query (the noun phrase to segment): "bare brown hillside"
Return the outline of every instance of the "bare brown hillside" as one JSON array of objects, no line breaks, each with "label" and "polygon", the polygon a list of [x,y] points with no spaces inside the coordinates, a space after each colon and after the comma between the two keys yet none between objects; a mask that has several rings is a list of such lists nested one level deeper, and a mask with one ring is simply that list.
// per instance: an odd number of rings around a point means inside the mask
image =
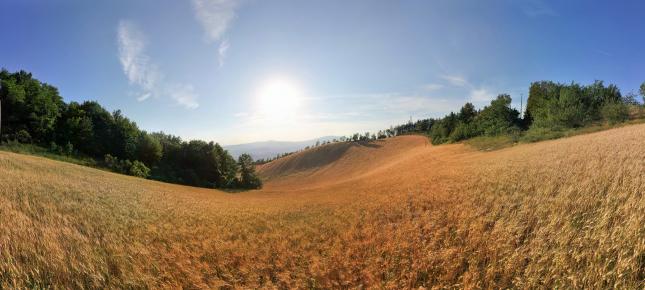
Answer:
[{"label": "bare brown hillside", "polygon": [[427,138],[420,136],[403,136],[395,138],[368,142],[353,142],[328,144],[291,155],[263,165],[258,168],[261,177],[269,181],[267,184],[269,188],[284,186],[291,187],[303,187],[316,186],[341,182],[356,178],[394,165],[404,160],[415,157],[411,154],[416,149],[424,148],[430,145]]}]

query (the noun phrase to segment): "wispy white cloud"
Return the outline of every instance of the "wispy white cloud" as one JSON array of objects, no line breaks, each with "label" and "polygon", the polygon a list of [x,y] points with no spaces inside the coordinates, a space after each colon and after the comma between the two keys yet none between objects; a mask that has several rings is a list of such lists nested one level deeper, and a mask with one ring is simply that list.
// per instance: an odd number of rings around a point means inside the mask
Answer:
[{"label": "wispy white cloud", "polygon": [[449,82],[451,85],[461,87],[467,86],[470,84],[469,83],[464,77],[455,75],[441,75],[440,77],[445,80]]},{"label": "wispy white cloud", "polygon": [[167,89],[167,94],[172,98],[179,104],[187,108],[194,109],[198,107],[199,105],[197,101],[197,95],[192,85],[182,84],[176,84],[170,85]]},{"label": "wispy white cloud", "polygon": [[192,4],[196,19],[201,25],[204,31],[206,40],[208,42],[219,42],[218,53],[218,58],[219,66],[222,67],[229,47],[229,43],[227,39],[224,39],[224,35],[229,28],[236,16],[236,10],[240,4],[240,0],[192,0]]},{"label": "wispy white cloud", "polygon": [[468,90],[469,101],[477,105],[484,105],[493,99],[494,95],[489,89],[483,86],[474,85],[464,77],[456,75],[441,75],[440,77],[445,80],[453,86],[459,88]]},{"label": "wispy white cloud", "polygon": [[229,48],[229,44],[228,40],[223,40],[220,44],[218,50],[218,58],[219,66],[221,67],[223,66],[226,55]]},{"label": "wispy white cloud", "polygon": [[201,24],[206,34],[207,40],[211,42],[219,41],[229,27],[230,24],[236,16],[235,11],[238,5],[239,0],[193,0],[192,2],[194,11],[197,19]]},{"label": "wispy white cloud", "polygon": [[169,96],[182,106],[193,109],[198,107],[197,96],[192,85],[170,83],[164,80],[164,76],[159,69],[146,52],[146,47],[145,36],[136,24],[130,21],[125,20],[121,20],[118,25],[117,30],[117,37],[119,56],[123,71],[130,84],[137,87],[141,90],[137,95],[137,101],[143,101],[151,97],[156,96],[165,95]]},{"label": "wispy white cloud", "polygon": [[489,92],[487,89],[483,88],[477,88],[479,89],[475,89],[471,90],[470,95],[470,100],[474,103],[485,103],[490,102],[493,98],[493,93]]},{"label": "wispy white cloud", "polygon": [[155,88],[161,76],[156,65],[152,64],[149,57],[145,51],[145,39],[143,34],[133,22],[123,20],[119,22],[117,34],[119,50],[119,57],[124,73],[130,83],[139,86],[143,91],[137,98],[140,102],[152,96],[152,92]]}]

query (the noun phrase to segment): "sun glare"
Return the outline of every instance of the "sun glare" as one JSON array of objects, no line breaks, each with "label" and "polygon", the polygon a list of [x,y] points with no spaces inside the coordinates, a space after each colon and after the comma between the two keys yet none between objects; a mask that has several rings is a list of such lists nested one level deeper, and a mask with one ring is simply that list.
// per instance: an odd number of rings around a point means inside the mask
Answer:
[{"label": "sun glare", "polygon": [[258,111],[268,118],[275,119],[283,119],[295,115],[302,105],[302,89],[292,81],[285,78],[273,78],[264,82],[259,88],[257,98]]}]

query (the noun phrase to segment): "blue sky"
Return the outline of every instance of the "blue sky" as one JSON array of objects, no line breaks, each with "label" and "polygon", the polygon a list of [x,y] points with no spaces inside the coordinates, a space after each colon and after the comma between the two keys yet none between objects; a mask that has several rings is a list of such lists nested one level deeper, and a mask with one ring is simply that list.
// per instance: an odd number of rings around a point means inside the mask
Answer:
[{"label": "blue sky", "polygon": [[[198,138],[228,144],[265,140],[301,140],[327,135],[339,135],[376,130],[413,119],[442,116],[470,101],[480,108],[499,93],[510,93],[517,108],[521,94],[526,98],[529,83],[539,80],[589,83],[597,79],[618,85],[624,94],[636,90],[645,77],[645,24],[642,19],[645,1],[454,0],[420,1],[360,1],[160,0],[135,1],[27,0],[5,0],[0,3],[0,66],[12,70],[26,69],[41,80],[57,86],[66,101],[97,100],[110,110],[120,109],[144,130],[163,131],[187,138]],[[264,98],[266,91],[277,80],[285,85],[294,98]]]}]

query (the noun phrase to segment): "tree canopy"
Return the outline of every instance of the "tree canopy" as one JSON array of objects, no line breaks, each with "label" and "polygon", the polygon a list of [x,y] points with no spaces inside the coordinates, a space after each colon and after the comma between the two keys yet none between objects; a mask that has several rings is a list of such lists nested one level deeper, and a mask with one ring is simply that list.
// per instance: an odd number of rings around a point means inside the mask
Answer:
[{"label": "tree canopy", "polygon": [[5,140],[13,140],[38,144],[52,148],[63,148],[66,153],[85,155],[101,161],[103,165],[117,172],[175,183],[214,188],[233,188],[241,185],[245,188],[258,188],[261,184],[253,169],[245,167],[243,172],[238,172],[238,165],[234,158],[217,143],[198,140],[184,141],[178,137],[161,133],[150,133],[140,130],[137,125],[118,110],[111,113],[95,101],[75,102],[65,103],[55,87],[40,82],[29,73],[22,71],[11,73],[3,69],[0,73],[0,98],[2,102],[1,129],[0,136]]}]

